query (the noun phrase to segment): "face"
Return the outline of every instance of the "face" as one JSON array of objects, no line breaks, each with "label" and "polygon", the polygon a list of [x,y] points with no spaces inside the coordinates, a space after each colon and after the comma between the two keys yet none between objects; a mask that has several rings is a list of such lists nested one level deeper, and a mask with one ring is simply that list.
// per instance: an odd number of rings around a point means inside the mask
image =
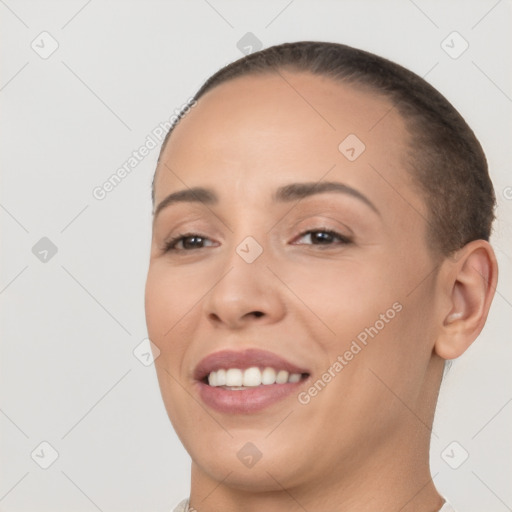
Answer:
[{"label": "face", "polygon": [[156,211],[146,292],[146,313],[149,336],[161,353],[155,363],[163,399],[174,428],[193,460],[193,472],[203,478],[227,482],[234,487],[262,491],[314,482],[328,483],[330,476],[356,470],[370,458],[383,460],[398,450],[404,435],[425,436],[434,385],[433,346],[435,335],[432,319],[436,303],[435,266],[427,241],[426,206],[407,170],[407,130],[402,118],[386,100],[359,89],[305,73],[236,78],[208,92],[176,127],[160,160],[155,186]]}]

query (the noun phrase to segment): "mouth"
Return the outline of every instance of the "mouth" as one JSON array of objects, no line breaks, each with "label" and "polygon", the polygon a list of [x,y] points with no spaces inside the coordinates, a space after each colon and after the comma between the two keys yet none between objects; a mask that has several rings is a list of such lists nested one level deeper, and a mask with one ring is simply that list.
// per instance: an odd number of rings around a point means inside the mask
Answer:
[{"label": "mouth", "polygon": [[293,364],[273,353],[256,349],[247,349],[241,352],[231,351],[222,351],[211,354],[202,360],[197,366],[194,372],[194,377],[199,387],[199,394],[204,403],[219,412],[235,414],[257,412],[289,396],[310,377],[310,372],[306,369]]}]

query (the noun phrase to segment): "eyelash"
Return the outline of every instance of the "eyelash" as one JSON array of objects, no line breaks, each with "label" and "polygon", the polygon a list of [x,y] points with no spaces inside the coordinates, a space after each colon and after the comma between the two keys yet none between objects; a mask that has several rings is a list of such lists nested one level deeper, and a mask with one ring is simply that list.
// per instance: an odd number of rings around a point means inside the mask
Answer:
[{"label": "eyelash", "polygon": [[[204,247],[189,249],[177,249],[176,246],[179,242],[187,238],[191,238],[195,237],[204,240],[209,240],[208,238],[198,233],[182,233],[170,239],[164,243],[164,252],[179,252],[177,251],[190,252],[199,249],[204,249]],[[308,234],[317,233],[324,233],[339,239],[344,246],[352,243],[352,239],[333,230],[325,228],[315,228],[303,232],[298,236],[301,238]],[[324,244],[305,244],[306,245],[315,245],[320,247]],[[329,247],[336,244],[327,244],[323,247]],[[303,244],[297,244],[300,245],[305,245]]]},{"label": "eyelash", "polygon": [[[209,239],[205,237],[198,233],[183,233],[176,236],[170,239],[164,243],[164,252],[179,251],[185,251],[189,252],[195,249],[176,249],[175,247],[177,243],[186,238],[190,238],[195,237],[203,239]],[[198,248],[202,249],[203,247]]]}]

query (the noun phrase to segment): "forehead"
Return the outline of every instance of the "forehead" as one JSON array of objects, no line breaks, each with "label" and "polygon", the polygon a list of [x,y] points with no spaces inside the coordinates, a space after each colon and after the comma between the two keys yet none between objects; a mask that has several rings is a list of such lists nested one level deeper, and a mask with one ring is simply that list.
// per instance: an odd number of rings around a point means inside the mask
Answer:
[{"label": "forehead", "polygon": [[171,190],[195,185],[226,186],[230,185],[260,190],[293,181],[319,181],[333,166],[337,175],[328,178],[339,178],[350,186],[374,186],[384,177],[397,189],[410,188],[410,175],[405,169],[408,150],[408,133],[403,118],[386,98],[375,93],[322,76],[281,70],[276,73],[245,76],[230,80],[207,92],[179,123],[170,138],[162,156],[160,168],[166,167],[173,172],[159,172],[156,182],[156,203]]}]

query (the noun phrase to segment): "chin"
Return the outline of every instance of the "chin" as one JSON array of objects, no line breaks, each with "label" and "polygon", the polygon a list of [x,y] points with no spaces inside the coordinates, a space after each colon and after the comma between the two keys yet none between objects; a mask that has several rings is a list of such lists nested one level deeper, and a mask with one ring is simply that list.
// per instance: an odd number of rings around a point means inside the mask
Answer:
[{"label": "chin", "polygon": [[[253,443],[230,440],[223,444],[219,443],[216,449],[207,449],[203,446],[186,447],[193,460],[193,472],[205,473],[210,478],[218,482],[224,481],[229,486],[243,491],[266,492],[280,490],[284,487],[292,487],[298,484],[298,478],[305,476],[308,467],[303,466],[297,456],[296,443],[289,442],[279,450],[277,446],[273,446],[268,443],[260,449],[256,448],[257,440]],[[265,445],[263,433],[260,437],[262,440],[260,446]]]},{"label": "chin", "polygon": [[296,475],[302,473],[293,466],[293,462],[289,462],[285,464],[281,461],[268,461],[265,463],[261,460],[251,468],[245,467],[237,460],[234,461],[232,457],[227,460],[205,460],[203,456],[201,460],[193,462],[199,471],[208,475],[208,477],[217,482],[222,482],[232,488],[242,491],[264,493],[262,492],[282,491],[283,487],[288,488],[297,485]]}]

